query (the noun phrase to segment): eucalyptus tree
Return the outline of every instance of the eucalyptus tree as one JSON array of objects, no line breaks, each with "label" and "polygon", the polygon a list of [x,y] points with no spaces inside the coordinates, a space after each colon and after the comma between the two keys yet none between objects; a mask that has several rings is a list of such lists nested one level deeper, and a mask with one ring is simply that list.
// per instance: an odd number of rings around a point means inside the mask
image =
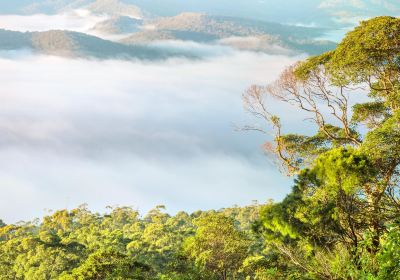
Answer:
[{"label": "eucalyptus tree", "polygon": [[[374,259],[380,249],[383,237],[388,233],[388,229],[400,215],[399,163],[400,157],[400,18],[382,16],[361,22],[354,30],[348,33],[336,49],[297,63],[287,68],[274,83],[264,86],[252,86],[244,95],[244,103],[248,111],[268,124],[267,128],[250,126],[245,128],[271,133],[273,139],[264,145],[267,152],[273,156],[283,172],[298,179],[292,192],[281,204],[267,206],[264,210],[260,223],[267,234],[281,239],[307,240],[308,244],[329,250],[344,245],[358,268],[361,264],[360,250]],[[284,103],[292,105],[305,115],[315,128],[315,134],[299,134],[287,132],[279,116],[272,113],[268,103],[271,97]],[[304,266],[293,259],[293,254],[282,244],[281,251],[306,270]]]}]

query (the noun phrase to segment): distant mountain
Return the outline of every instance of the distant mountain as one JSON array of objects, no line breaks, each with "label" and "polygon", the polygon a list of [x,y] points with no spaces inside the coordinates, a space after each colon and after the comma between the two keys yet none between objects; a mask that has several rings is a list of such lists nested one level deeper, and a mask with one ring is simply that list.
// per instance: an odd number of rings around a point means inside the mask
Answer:
[{"label": "distant mountain", "polygon": [[210,34],[222,38],[233,36],[253,36],[269,34],[272,35],[277,35],[285,37],[303,38],[312,38],[322,36],[326,30],[322,28],[302,27],[269,22],[234,17],[216,16],[198,13],[183,13],[176,16],[156,19],[148,23],[148,24],[159,30],[167,30],[190,31]]},{"label": "distant mountain", "polygon": [[140,45],[128,45],[101,39],[94,36],[87,35],[83,33],[57,30],[44,32],[27,32],[25,33],[0,29],[0,50],[7,50],[30,49],[35,52],[59,56],[88,58],[89,57],[105,59],[107,58],[128,59],[136,58],[152,60],[163,59],[174,56],[189,57],[196,58],[195,54],[189,52],[185,53],[181,51],[175,51],[171,49],[164,49],[150,46]]},{"label": "distant mountain", "polygon": [[126,16],[121,16],[117,17],[114,17],[101,22],[96,24],[91,30],[97,33],[102,34],[124,34],[129,33],[138,32],[143,24],[143,20],[130,17]]},{"label": "distant mountain", "polygon": [[23,3],[5,4],[0,3],[0,11],[3,5],[5,9],[14,7],[13,13],[35,14],[37,13],[54,14],[75,9],[85,9],[97,14],[103,14],[115,17],[116,16],[127,16],[138,19],[143,17],[143,11],[137,6],[123,0],[43,0],[35,1],[18,0],[14,1]]},{"label": "distant mountain", "polygon": [[286,53],[290,50],[297,52],[306,52],[312,54],[316,54],[335,48],[335,43],[327,41],[314,40],[318,37],[323,35],[326,30],[319,28],[293,26],[239,18],[219,16],[213,16],[196,13],[184,13],[173,17],[167,17],[145,21],[143,26],[143,30],[132,35],[122,40],[123,43],[130,44],[147,43],[151,41],[174,40],[188,40],[200,42],[208,42],[212,41],[242,49],[277,53],[282,52]]},{"label": "distant mountain", "polygon": [[126,4],[118,0],[98,0],[93,3],[87,6],[83,6],[83,8],[87,9],[92,12],[96,14],[105,14],[109,16],[124,16],[132,18],[141,19],[143,18],[143,14],[141,9],[134,5]]},{"label": "distant mountain", "polygon": [[[285,1],[273,0],[163,0],[119,0],[117,6],[125,5],[134,6],[155,16],[172,16],[184,12],[189,12],[204,13],[212,15],[221,15],[277,22],[285,24],[294,24],[330,27],[331,28],[354,26],[360,19],[364,19],[380,15],[387,15],[398,16],[400,12],[399,0],[351,0],[347,1],[341,0],[287,0]],[[0,2],[0,14],[43,13],[52,14],[69,9],[81,9],[96,2],[95,0],[4,0]],[[104,7],[107,6],[107,11],[124,11],[126,8],[117,8],[110,6],[104,1],[100,1],[98,5],[104,13]],[[105,5],[99,5],[103,2]],[[127,15],[123,13],[121,15]]]},{"label": "distant mountain", "polygon": [[22,49],[33,48],[32,39],[32,34],[30,33],[26,33],[11,31],[0,29],[0,49],[3,50],[13,50]]},{"label": "distant mountain", "polygon": [[147,29],[137,32],[122,40],[120,42],[127,44],[142,44],[149,43],[154,41],[175,40],[192,41],[205,43],[216,42],[219,38],[217,36],[201,32],[190,31],[168,30],[156,30]]},{"label": "distant mountain", "polygon": [[[47,0],[45,1],[38,1],[27,7],[41,11],[46,7],[61,11],[75,11],[74,15],[80,18],[96,14],[102,17],[93,17],[103,21],[92,23],[92,27],[85,26],[86,32],[96,36],[91,36],[80,33],[64,31],[35,32],[26,34],[14,34],[16,39],[24,41],[29,47],[44,52],[62,55],[106,57],[117,56],[147,56],[147,51],[155,48],[147,45],[154,41],[179,40],[224,45],[239,49],[277,54],[296,54],[301,53],[318,54],[334,48],[336,43],[328,41],[321,41],[316,38],[322,37],[329,30],[324,28],[309,27],[289,25],[235,17],[210,15],[202,13],[183,13],[169,17],[151,17],[133,4],[136,0]],[[83,9],[90,12],[82,12],[78,13],[76,9]],[[66,13],[67,19],[70,13]]]},{"label": "distant mountain", "polygon": [[[318,41],[311,41],[309,46],[290,46],[281,40],[277,37],[272,36],[268,35],[264,35],[260,36],[236,37],[231,37],[225,38],[218,40],[218,44],[232,47],[237,49],[244,50],[263,52],[270,54],[294,55],[299,53],[302,48],[304,52],[313,53],[320,53],[323,49],[321,45],[318,45]],[[326,45],[329,49],[331,48],[330,44]]]},{"label": "distant mountain", "polygon": [[[212,44],[228,45],[236,48],[257,51],[262,51],[274,54],[295,54],[292,50],[274,38],[266,36],[262,37],[232,37],[215,41],[215,37],[205,38],[194,32],[190,33],[186,33],[183,31],[167,31],[159,33],[155,31],[145,32],[139,32],[136,36],[137,40],[136,44],[120,42],[115,42],[88,35],[83,33],[67,31],[57,30],[42,32],[24,32],[11,31],[0,29],[0,50],[8,50],[29,49],[37,53],[68,57],[92,58],[107,59],[136,59],[157,60],[172,57],[201,58],[199,54],[192,50],[183,48],[165,47],[155,44],[155,45],[142,43],[153,35],[155,39],[161,38],[165,40],[169,40],[189,38],[192,40],[208,40]],[[302,47],[306,46],[311,50],[318,51],[329,46],[320,46],[315,42],[311,42],[308,46],[305,42]],[[140,38],[140,34],[146,34],[146,38]]]},{"label": "distant mountain", "polygon": [[[15,10],[11,13],[34,14],[57,14],[57,13],[72,9],[79,9],[85,6],[92,4],[96,0],[41,0],[35,1],[25,0],[26,3],[23,5],[17,3],[22,1],[20,0],[16,0],[14,6],[15,4]],[[0,8],[3,6],[0,4]],[[13,5],[8,5],[11,6]]]}]

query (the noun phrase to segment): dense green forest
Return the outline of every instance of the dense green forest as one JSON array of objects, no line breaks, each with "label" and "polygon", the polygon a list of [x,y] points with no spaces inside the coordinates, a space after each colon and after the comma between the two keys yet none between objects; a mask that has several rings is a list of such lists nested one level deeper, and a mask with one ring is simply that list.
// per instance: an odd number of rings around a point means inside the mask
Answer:
[{"label": "dense green forest", "polygon": [[[283,201],[210,211],[200,211],[190,214],[182,212],[170,217],[162,206],[157,207],[142,217],[135,209],[122,207],[112,208],[105,214],[92,213],[84,206],[70,211],[64,210],[55,212],[39,221],[6,225],[0,221],[0,279],[153,279],[190,280],[201,279],[220,280],[231,279],[400,279],[400,195],[399,191],[400,135],[400,19],[391,17],[378,17],[361,23],[353,31],[349,32],[335,50],[311,58],[287,68],[276,82],[267,86],[252,86],[244,95],[244,103],[247,110],[261,121],[261,126],[249,126],[244,129],[272,134],[271,140],[264,145],[265,149],[275,160],[282,172],[294,177],[293,189]],[[269,110],[268,101],[271,97],[294,106],[303,114],[307,115],[315,134],[299,135],[286,130],[281,119]]]}]

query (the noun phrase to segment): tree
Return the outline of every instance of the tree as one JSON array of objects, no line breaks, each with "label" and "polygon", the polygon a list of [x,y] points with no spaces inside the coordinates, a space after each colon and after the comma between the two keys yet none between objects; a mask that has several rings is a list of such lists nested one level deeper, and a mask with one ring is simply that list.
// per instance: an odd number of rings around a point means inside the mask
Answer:
[{"label": "tree", "polygon": [[72,279],[83,280],[108,280],[121,279],[143,280],[151,279],[151,269],[147,266],[138,262],[127,256],[112,250],[107,250],[105,251],[98,251],[92,254],[78,267],[73,270],[71,274],[65,274],[60,278],[66,280]]},{"label": "tree", "polygon": [[388,231],[383,238],[383,242],[382,249],[379,253],[378,258],[381,268],[379,275],[379,279],[396,279],[400,274],[400,253],[399,249],[400,245],[400,226],[399,221],[390,226]]},{"label": "tree", "polygon": [[249,247],[249,241],[240,230],[237,229],[233,219],[229,218],[222,214],[214,213],[199,216],[194,222],[197,227],[196,233],[193,237],[189,237],[185,242],[184,250],[189,257],[193,259],[197,265],[217,275],[221,280],[232,279],[236,279],[235,276],[242,264],[248,253]]},{"label": "tree", "polygon": [[[84,204],[77,209],[57,211],[42,218],[42,222],[36,221],[14,225],[7,225],[0,228],[0,279],[66,279],[143,279],[172,280],[195,280],[216,279],[215,273],[195,262],[195,258],[183,250],[185,240],[196,235],[198,227],[194,225],[194,219],[198,223],[207,217],[218,217],[210,220],[223,225],[224,231],[220,233],[219,242],[226,241],[223,261],[227,276],[236,275],[236,280],[255,274],[248,265],[245,271],[240,268],[242,260],[241,254],[249,252],[255,257],[262,252],[262,241],[251,233],[251,222],[258,217],[259,209],[263,206],[258,204],[245,207],[233,207],[215,211],[198,211],[190,215],[182,211],[173,216],[164,213],[164,207],[158,206],[142,218],[136,210],[129,207],[109,207],[106,214],[91,213]],[[244,248],[245,244],[252,246]],[[205,220],[202,227],[207,225]],[[218,226],[213,222],[212,227]],[[258,271],[263,272],[259,266]]]},{"label": "tree", "polygon": [[[362,253],[368,252],[370,258],[375,259],[381,247],[381,239],[400,212],[399,166],[400,162],[400,52],[400,19],[391,17],[379,17],[361,22],[353,31],[349,32],[335,50],[305,60],[289,67],[283,72],[278,80],[268,86],[253,86],[244,94],[244,102],[248,111],[271,126],[273,139],[264,145],[267,152],[274,156],[282,171],[289,175],[299,177],[292,194],[282,203],[265,208],[260,222],[266,233],[281,238],[288,237],[294,240],[305,240],[316,249],[332,250],[337,245],[344,244],[350,253],[357,268],[361,269]],[[309,117],[316,129],[315,135],[305,135],[285,133],[280,118],[272,113],[268,107],[267,101],[269,96],[294,106]],[[247,126],[246,130],[270,131],[261,127]],[[291,252],[285,250],[289,258],[295,261]],[[318,227],[323,228],[325,232],[315,231]],[[368,97],[362,97],[363,93],[367,93]]]}]

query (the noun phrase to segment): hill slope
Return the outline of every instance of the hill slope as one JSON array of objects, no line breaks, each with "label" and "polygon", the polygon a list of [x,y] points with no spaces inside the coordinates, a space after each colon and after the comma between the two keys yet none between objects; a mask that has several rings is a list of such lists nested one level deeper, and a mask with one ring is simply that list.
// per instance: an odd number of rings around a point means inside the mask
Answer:
[{"label": "hill slope", "polygon": [[83,33],[57,30],[42,32],[27,32],[25,33],[0,29],[0,50],[31,49],[36,52],[40,53],[60,56],[77,57],[112,58],[131,59],[129,58],[152,59],[161,59],[173,56],[178,56],[193,57],[193,54],[185,53],[142,45],[127,45],[98,38],[98,37],[87,35]]},{"label": "hill slope", "polygon": [[143,18],[143,14],[141,9],[134,5],[126,4],[118,0],[98,0],[93,3],[89,5],[83,7],[96,14],[106,14],[112,16],[125,16],[133,18],[139,19]]},{"label": "hill slope", "polygon": [[201,42],[214,41],[236,47],[238,46],[237,42],[240,38],[240,48],[252,50],[269,52],[272,47],[276,47],[297,52],[306,52],[312,54],[317,54],[335,48],[335,43],[327,41],[321,41],[314,39],[323,35],[326,30],[320,28],[302,27],[245,19],[231,17],[217,16],[213,16],[196,13],[185,13],[172,17],[167,17],[146,21],[143,26],[143,30],[135,33],[121,41],[128,44],[146,43],[150,41],[170,39],[185,40],[189,40]]},{"label": "hill slope", "polygon": [[142,20],[126,16],[121,16],[119,17],[114,17],[101,22],[96,24],[91,30],[92,31],[102,34],[122,34],[135,32],[139,31],[140,27],[142,26],[143,22]]}]

